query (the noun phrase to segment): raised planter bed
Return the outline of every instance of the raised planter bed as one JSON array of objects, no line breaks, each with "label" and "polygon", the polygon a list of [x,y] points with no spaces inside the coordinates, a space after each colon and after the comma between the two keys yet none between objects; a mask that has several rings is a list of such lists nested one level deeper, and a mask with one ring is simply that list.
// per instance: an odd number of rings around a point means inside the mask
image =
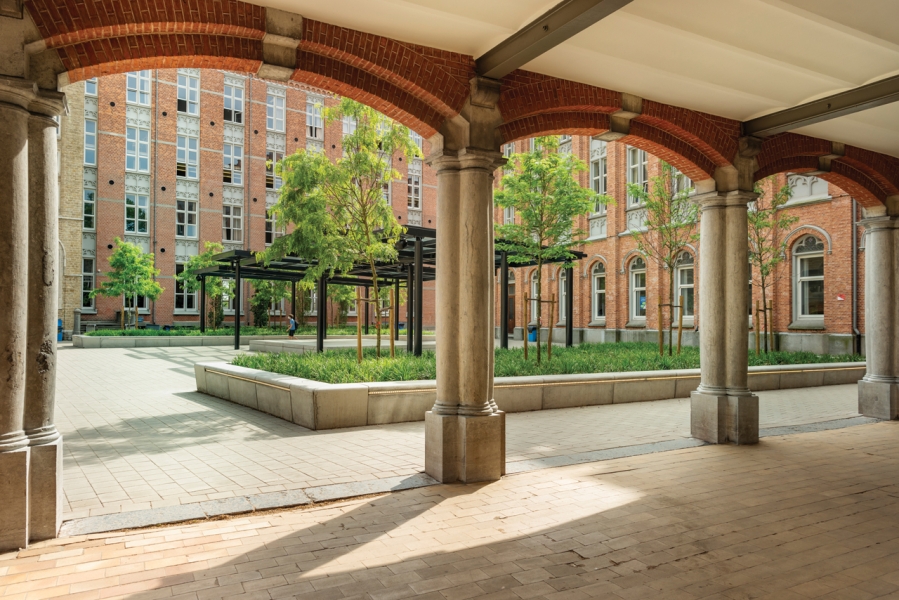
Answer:
[{"label": "raised planter bed", "polygon": [[[73,346],[79,348],[120,348],[153,347],[217,346],[234,346],[234,335],[174,336],[100,336],[72,335]],[[265,340],[286,341],[290,339],[285,333],[284,335],[241,335],[240,341],[242,345],[248,345],[253,342]],[[327,340],[346,339],[357,339],[352,335],[328,335]],[[296,340],[315,340],[315,335],[303,335],[292,338]],[[374,335],[362,336],[366,339],[375,339]],[[405,341],[405,335],[401,335],[400,340]]]},{"label": "raised planter bed", "polygon": [[[271,414],[310,429],[318,430],[417,421],[422,421],[436,400],[436,384],[434,380],[340,384],[330,384],[231,365],[225,362],[195,363],[196,388],[201,392]],[[494,383],[494,398],[499,408],[506,412],[520,412],[688,397],[699,384],[699,369],[676,371],[661,371],[495,378]],[[855,383],[865,375],[865,363],[822,364],[749,367],[749,385],[752,390],[759,391]]]}]

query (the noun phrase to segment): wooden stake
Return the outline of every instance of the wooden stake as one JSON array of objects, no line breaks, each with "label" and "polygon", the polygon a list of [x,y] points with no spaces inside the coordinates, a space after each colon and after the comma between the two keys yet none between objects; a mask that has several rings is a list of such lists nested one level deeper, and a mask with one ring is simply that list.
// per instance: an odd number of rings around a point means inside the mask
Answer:
[{"label": "wooden stake", "polygon": [[357,335],[357,363],[361,364],[363,356],[362,353],[362,331],[361,316],[362,312],[361,307],[361,295],[360,290],[357,286],[356,291]]},{"label": "wooden stake", "polygon": [[550,306],[549,333],[547,343],[547,361],[551,360],[552,338],[553,330],[553,326],[555,318],[555,293],[551,294]]},{"label": "wooden stake", "polygon": [[528,322],[529,324],[528,306],[529,306],[527,294],[524,294],[523,299],[523,339],[524,359],[527,360],[528,358]]},{"label": "wooden stake", "polygon": [[755,308],[755,314],[753,326],[754,326],[756,354],[758,355],[761,353],[760,332],[761,327],[760,312],[760,301],[756,299]]},{"label": "wooden stake", "polygon": [[[388,311],[390,337],[390,357],[395,359],[395,325],[394,312],[398,303],[397,290],[394,288],[391,293],[392,298],[392,302],[389,306]],[[380,323],[380,315],[379,313],[378,318]]]},{"label": "wooden stake", "polygon": [[768,330],[769,346],[772,352],[775,351],[773,329],[773,312],[772,301],[768,299],[766,313],[767,311],[767,320]]},{"label": "wooden stake", "polygon": [[678,328],[677,347],[677,355],[680,355],[682,346],[682,337],[683,315],[683,310],[678,306],[679,310]]}]

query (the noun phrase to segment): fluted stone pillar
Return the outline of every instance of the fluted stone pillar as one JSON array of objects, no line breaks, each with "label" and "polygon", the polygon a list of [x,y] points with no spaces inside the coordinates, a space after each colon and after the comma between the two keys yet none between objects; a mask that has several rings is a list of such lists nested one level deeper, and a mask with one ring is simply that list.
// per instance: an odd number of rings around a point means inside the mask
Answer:
[{"label": "fluted stone pillar", "polygon": [[54,422],[56,369],[57,297],[56,259],[58,252],[58,208],[57,129],[52,117],[64,111],[64,94],[40,91],[31,105],[28,146],[29,150],[28,307],[24,427],[31,449],[29,504],[30,508],[30,542],[55,538],[61,524],[63,500],[62,478],[63,472],[62,440]]},{"label": "fluted stone pillar", "polygon": [[426,414],[426,472],[441,482],[498,480],[505,471],[505,422],[493,399],[493,288],[494,268],[493,245],[493,172],[504,163],[494,132],[501,119],[495,105],[499,91],[498,82],[473,80],[472,97],[458,118],[432,142],[437,148],[427,161],[436,169],[438,181],[437,285],[436,333],[438,342],[437,359],[437,402]]},{"label": "fluted stone pillar", "polygon": [[2,490],[0,501],[0,552],[26,547],[29,540],[29,504],[28,489],[30,457],[29,441],[24,430],[25,373],[26,369],[28,243],[28,131],[29,113],[26,109],[34,93],[34,85],[17,78],[0,77],[0,206],[0,483]]},{"label": "fluted stone pillar", "polygon": [[865,334],[866,374],[859,382],[859,412],[867,416],[891,420],[899,418],[899,317],[897,305],[899,282],[899,256],[899,219],[894,216],[878,216],[861,221],[866,230],[865,241]]},{"label": "fluted stone pillar", "polygon": [[752,394],[747,385],[748,323],[748,259],[747,204],[757,197],[752,193],[736,191],[726,193],[714,192],[695,197],[701,208],[699,281],[701,376],[700,384],[691,396],[691,435],[713,443],[753,444],[758,442],[758,397]]}]

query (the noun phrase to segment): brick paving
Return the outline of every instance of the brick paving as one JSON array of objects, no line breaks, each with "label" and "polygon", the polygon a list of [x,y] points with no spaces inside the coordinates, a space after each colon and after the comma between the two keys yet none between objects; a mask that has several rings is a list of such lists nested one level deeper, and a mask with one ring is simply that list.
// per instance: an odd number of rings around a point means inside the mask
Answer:
[{"label": "brick paving", "polygon": [[40,543],[25,551],[0,555],[0,595],[4,600],[59,597],[78,598],[167,598],[209,600],[216,598],[380,599],[414,597],[441,600],[473,598],[505,599],[656,598],[671,600],[701,598],[778,600],[899,598],[899,458],[895,451],[899,423],[883,422],[836,430],[768,438],[754,447],[708,446],[525,473],[487,484],[435,486],[324,506],[164,528],[61,539]]},{"label": "brick paving", "polygon": [[[65,519],[69,519],[321,486],[409,476],[423,470],[423,423],[413,423],[320,432],[310,431],[274,417],[196,392],[192,364],[202,360],[228,360],[236,351],[220,348],[75,349],[61,346],[59,365],[57,422],[65,438]],[[513,463],[626,446],[689,438],[689,401],[680,399],[664,401],[508,415],[507,461]],[[855,385],[762,393],[761,416],[762,427],[793,425],[857,416]]]}]

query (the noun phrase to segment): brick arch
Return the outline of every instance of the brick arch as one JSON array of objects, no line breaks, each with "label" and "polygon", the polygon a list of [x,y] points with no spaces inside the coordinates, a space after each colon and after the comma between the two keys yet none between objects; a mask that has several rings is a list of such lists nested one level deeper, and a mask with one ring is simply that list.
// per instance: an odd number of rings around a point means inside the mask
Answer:
[{"label": "brick arch", "polygon": [[[263,39],[266,34],[266,8],[236,0],[191,0],[163,3],[134,0],[97,0],[90,2],[51,0],[26,0],[25,5],[48,49],[55,50],[71,83],[97,76],[143,69],[191,67],[257,73],[263,63]],[[302,39],[297,50],[297,68],[292,78],[368,104],[429,138],[437,131],[446,119],[459,113],[469,93],[468,81],[474,73],[474,59],[469,56],[413,45],[304,18]]]}]

